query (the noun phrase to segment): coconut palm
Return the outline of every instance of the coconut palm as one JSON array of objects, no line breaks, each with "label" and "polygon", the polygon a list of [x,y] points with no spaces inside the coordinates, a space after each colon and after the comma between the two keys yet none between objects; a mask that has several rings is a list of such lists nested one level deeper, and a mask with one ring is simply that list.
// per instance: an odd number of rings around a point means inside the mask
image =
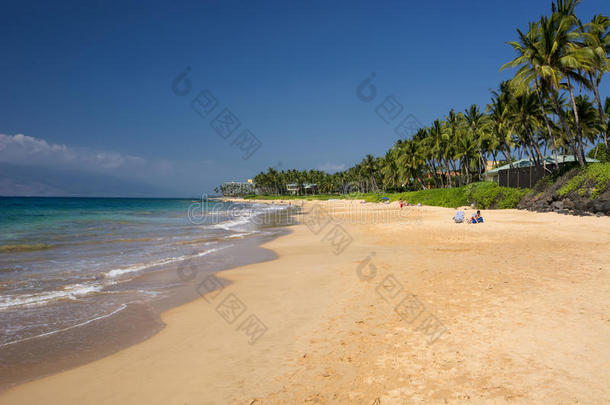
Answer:
[{"label": "coconut palm", "polygon": [[[588,35],[585,37],[585,41],[592,51],[592,61],[591,68],[588,73],[589,80],[592,86],[595,99],[598,109],[601,123],[605,122],[605,113],[599,93],[599,85],[604,74],[610,70],[610,60],[608,56],[610,53],[610,17],[599,14],[593,17],[590,23],[585,25],[585,31]],[[602,126],[602,130],[603,141],[606,149],[606,153],[610,153],[610,147],[608,143],[608,133]]]}]

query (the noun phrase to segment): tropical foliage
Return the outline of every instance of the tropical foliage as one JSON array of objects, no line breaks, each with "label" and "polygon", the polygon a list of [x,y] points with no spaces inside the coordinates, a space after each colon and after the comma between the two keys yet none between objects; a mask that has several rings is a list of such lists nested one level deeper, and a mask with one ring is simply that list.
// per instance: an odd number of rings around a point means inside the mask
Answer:
[{"label": "tropical foliage", "polygon": [[287,183],[317,183],[320,193],[337,193],[420,190],[427,188],[449,188],[481,181],[488,164],[511,163],[517,159],[527,158],[546,167],[545,155],[573,154],[581,166],[585,165],[585,151],[598,142],[609,155],[608,134],[610,127],[610,98],[602,99],[599,93],[599,84],[610,68],[610,19],[600,13],[585,23],[576,16],[576,8],[581,0],[558,0],[551,5],[550,14],[530,23],[526,31],[517,30],[516,40],[508,42],[516,53],[515,58],[504,64],[501,69],[514,69],[514,78],[500,84],[487,106],[471,105],[462,112],[450,111],[443,117],[433,121],[429,127],[422,128],[410,139],[398,139],[383,157],[366,156],[363,160],[347,170],[331,174],[316,170],[300,171],[295,170],[279,171],[271,169],[256,176],[255,181],[259,192],[265,194],[285,194]]},{"label": "tropical foliage", "polygon": [[216,193],[220,193],[225,196],[237,197],[241,197],[250,194],[254,193],[255,190],[253,184],[247,183],[237,183],[233,182],[231,183],[225,183],[216,188],[215,191]]}]

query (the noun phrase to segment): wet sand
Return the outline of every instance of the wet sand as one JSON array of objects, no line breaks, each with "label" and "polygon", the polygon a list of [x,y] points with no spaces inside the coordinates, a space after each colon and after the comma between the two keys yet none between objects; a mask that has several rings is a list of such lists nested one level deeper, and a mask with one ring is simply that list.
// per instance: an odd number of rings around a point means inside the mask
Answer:
[{"label": "wet sand", "polygon": [[[0,403],[13,404],[59,403],[64,404],[146,403],[173,404],[291,404],[522,403],[604,403],[610,401],[610,248],[610,219],[533,213],[514,210],[484,211],[485,224],[470,225],[450,223],[454,210],[428,207],[408,207],[402,215],[386,215],[397,206],[351,202],[305,203],[305,223],[291,228],[293,232],[262,245],[278,254],[276,260],[242,266],[217,274],[229,282],[190,303],[167,310],[161,315],[166,327],[150,339],[83,366],[14,387],[0,395]],[[201,292],[217,281],[197,279]]]},{"label": "wet sand", "polygon": [[68,328],[59,332],[11,344],[0,346],[0,391],[18,384],[91,362],[143,341],[157,333],[166,326],[161,319],[161,312],[200,298],[195,277],[203,278],[218,271],[248,264],[272,260],[277,258],[274,252],[259,246],[289,231],[280,228],[284,225],[269,216],[269,223],[265,225],[266,234],[231,240],[231,246],[212,254],[178,263],[153,267],[140,275],[135,275],[132,280],[116,285],[123,291],[146,289],[153,285],[166,287],[156,296],[147,300],[136,300],[123,305],[116,310],[98,318],[94,318],[80,326]]}]

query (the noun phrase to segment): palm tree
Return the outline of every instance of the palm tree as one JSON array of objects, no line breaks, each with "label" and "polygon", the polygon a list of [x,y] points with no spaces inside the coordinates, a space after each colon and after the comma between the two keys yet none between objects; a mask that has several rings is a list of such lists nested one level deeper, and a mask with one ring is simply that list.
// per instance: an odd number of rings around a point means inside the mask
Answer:
[{"label": "palm tree", "polygon": [[[586,24],[585,29],[588,34],[585,39],[592,52],[592,62],[590,71],[588,73],[589,80],[592,85],[601,123],[605,123],[605,113],[599,93],[599,85],[604,74],[610,70],[610,60],[608,56],[610,53],[610,19],[606,16],[598,14],[593,17],[590,23]],[[602,135],[607,155],[610,152],[610,147],[608,143],[608,134],[606,129],[602,127]]]},{"label": "palm tree", "polygon": [[[547,115],[543,95],[547,93],[553,94],[559,86],[560,79],[558,72],[547,64],[549,57],[549,53],[552,53],[553,41],[547,40],[545,42],[540,25],[542,23],[530,23],[528,32],[525,34],[518,29],[519,42],[515,41],[508,42],[518,54],[516,58],[502,66],[500,70],[511,68],[520,67],[510,83],[516,94],[526,91],[533,85],[536,92],[542,115],[549,138],[552,140],[552,147],[555,157],[555,164],[558,168],[557,146],[558,146]],[[564,127],[567,128],[562,117],[559,113],[559,109],[555,102],[555,109]]]},{"label": "palm tree", "polygon": [[[602,122],[599,117],[599,113],[589,98],[579,94],[576,98],[576,103],[580,117],[580,122],[584,137],[584,139],[593,144],[594,144],[599,135],[603,130]],[[574,121],[571,116],[570,125],[575,125]]]},{"label": "palm tree", "polygon": [[479,179],[481,179],[482,169],[485,166],[486,160],[483,150],[486,149],[484,145],[488,142],[489,132],[489,120],[486,114],[482,113],[477,105],[473,104],[466,110],[464,115],[468,129],[477,147],[477,167]]},{"label": "palm tree", "polygon": [[584,38],[582,25],[575,14],[575,9],[581,0],[558,0],[557,4],[553,3],[552,7],[553,13],[550,18],[541,18],[541,25],[544,35],[554,39],[552,45],[556,57],[551,63],[563,76],[566,80],[565,86],[569,92],[576,130],[576,136],[577,156],[582,166],[585,164],[583,141],[583,133],[580,123],[580,119],[573,89],[572,80],[588,88],[592,87],[588,80],[579,72],[582,70],[589,71],[593,69],[593,62],[594,58],[593,51],[582,42]]},{"label": "palm tree", "polygon": [[449,113],[445,118],[445,124],[447,128],[445,134],[447,146],[446,150],[447,170],[449,185],[451,187],[451,178],[449,170],[449,164],[451,164],[453,173],[456,173],[456,167],[453,161],[457,156],[458,132],[463,127],[464,121],[462,113],[456,114],[452,108]]},{"label": "palm tree", "polygon": [[402,152],[399,158],[399,168],[400,176],[402,180],[402,184],[412,184],[417,181],[418,188],[425,188],[421,178],[422,168],[425,162],[421,149],[418,145],[418,140],[414,139],[404,141],[401,145]]},{"label": "palm tree", "polygon": [[[514,168],[511,153],[511,148],[513,145],[512,138],[513,124],[510,118],[510,112],[509,107],[513,96],[508,82],[501,82],[499,92],[492,91],[492,99],[490,105],[488,105],[487,110],[490,114],[490,119],[492,123],[493,143],[496,149],[502,152],[505,158],[509,163],[510,168]],[[496,160],[494,154],[494,161]]]},{"label": "palm tree", "polygon": [[523,145],[531,160],[537,164],[541,163],[546,171],[546,162],[539,148],[539,141],[536,136],[537,131],[541,125],[541,118],[542,114],[540,110],[537,95],[532,90],[515,97],[511,103],[510,116],[514,121]]},{"label": "palm tree", "polygon": [[401,184],[399,173],[399,165],[398,161],[400,153],[399,146],[400,139],[386,154],[384,158],[381,170],[383,177],[383,181],[384,187],[399,188]]},{"label": "palm tree", "polygon": [[443,154],[443,140],[444,130],[440,120],[435,120],[432,125],[432,127],[426,129],[426,138],[423,145],[425,149],[431,171],[437,187],[440,181],[440,187],[444,187],[442,176],[439,176],[439,170],[437,170],[437,166]]},{"label": "palm tree", "polygon": [[373,190],[374,191],[378,191],[377,183],[375,178],[378,167],[377,161],[372,154],[368,154],[363,160],[360,164],[360,172],[362,177],[369,186],[367,187],[367,191]]}]

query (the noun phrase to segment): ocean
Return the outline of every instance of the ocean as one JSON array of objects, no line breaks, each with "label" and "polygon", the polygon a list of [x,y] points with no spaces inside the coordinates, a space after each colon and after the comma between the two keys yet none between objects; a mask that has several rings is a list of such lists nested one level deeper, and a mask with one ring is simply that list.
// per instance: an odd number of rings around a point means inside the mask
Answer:
[{"label": "ocean", "polygon": [[[32,356],[52,350],[55,363],[62,363],[62,353],[75,351],[104,353],[117,350],[127,341],[143,340],[161,327],[158,314],[162,309],[196,298],[192,286],[194,281],[180,278],[177,269],[185,263],[196,263],[199,272],[208,273],[253,261],[269,260],[273,255],[257,247],[261,242],[280,235],[281,214],[285,212],[284,223],[288,223],[289,214],[285,206],[269,204],[231,203],[216,200],[110,198],[35,198],[1,197],[0,203],[0,361],[13,366],[10,372],[0,367],[0,386],[40,374],[32,371],[31,365],[46,362],[41,358],[28,358],[24,350]],[[101,350],[94,349],[111,341],[115,343]],[[124,336],[123,343],[115,336]]]}]

